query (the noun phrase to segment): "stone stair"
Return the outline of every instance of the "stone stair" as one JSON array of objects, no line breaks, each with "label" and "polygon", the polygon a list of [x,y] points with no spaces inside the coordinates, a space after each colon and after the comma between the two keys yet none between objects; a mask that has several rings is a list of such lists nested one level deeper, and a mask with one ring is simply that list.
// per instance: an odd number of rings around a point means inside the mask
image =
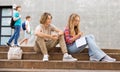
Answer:
[{"label": "stone stair", "polygon": [[[1,46],[0,49],[0,71],[3,72],[3,71],[6,72],[9,70],[11,71],[9,72],[19,72],[17,71],[13,71],[15,70],[19,70],[23,69],[26,71],[25,72],[32,70],[41,69],[67,69],[88,70],[120,70],[120,49],[101,49],[105,52],[112,57],[116,58],[118,60],[115,62],[90,62],[89,59],[88,53],[88,49],[86,49],[80,53],[76,54],[73,54],[73,57],[77,58],[79,60],[76,62],[63,62],[62,59],[63,54],[62,54],[60,49],[59,47],[55,48],[50,51],[49,52],[50,58],[49,56],[50,61],[46,62],[44,62],[40,59],[42,59],[42,55],[40,52],[39,54],[34,51],[33,47],[21,47],[23,51],[23,55],[22,60],[7,60],[7,53],[9,49],[9,47],[5,46]],[[31,71],[34,72],[36,71]],[[23,72],[24,71],[20,71]]]}]

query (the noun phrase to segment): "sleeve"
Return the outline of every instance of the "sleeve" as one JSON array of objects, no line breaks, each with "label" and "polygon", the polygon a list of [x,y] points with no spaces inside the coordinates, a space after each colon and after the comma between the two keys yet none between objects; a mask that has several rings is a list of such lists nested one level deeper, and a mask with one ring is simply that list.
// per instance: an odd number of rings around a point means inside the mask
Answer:
[{"label": "sleeve", "polygon": [[28,21],[25,21],[25,25],[28,25]]},{"label": "sleeve", "polygon": [[27,28],[25,29],[29,30],[27,31],[30,32],[30,25],[28,21],[25,21],[25,28],[27,26]]},{"label": "sleeve", "polygon": [[69,29],[65,29],[64,33],[65,37],[65,40],[67,44],[71,44],[72,42],[72,37],[70,35]]},{"label": "sleeve", "polygon": [[29,25],[29,22],[27,21],[25,21],[25,25],[29,26],[27,25]]},{"label": "sleeve", "polygon": [[15,12],[14,11],[13,18],[15,18],[19,17],[19,13]]},{"label": "sleeve", "polygon": [[42,26],[38,25],[35,30],[35,33],[39,31],[42,32],[41,27]]}]

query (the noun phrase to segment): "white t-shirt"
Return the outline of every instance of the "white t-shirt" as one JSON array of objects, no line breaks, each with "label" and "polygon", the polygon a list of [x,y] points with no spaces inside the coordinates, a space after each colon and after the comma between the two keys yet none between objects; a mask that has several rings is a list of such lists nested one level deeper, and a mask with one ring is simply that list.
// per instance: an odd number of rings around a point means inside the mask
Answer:
[{"label": "white t-shirt", "polygon": [[30,22],[26,20],[25,23],[27,27],[28,32],[30,32]]}]

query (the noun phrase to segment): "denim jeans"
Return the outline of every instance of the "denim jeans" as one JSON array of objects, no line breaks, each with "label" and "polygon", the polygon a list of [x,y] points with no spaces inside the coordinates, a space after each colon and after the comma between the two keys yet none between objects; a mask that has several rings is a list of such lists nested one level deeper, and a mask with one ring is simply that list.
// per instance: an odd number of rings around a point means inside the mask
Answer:
[{"label": "denim jeans", "polygon": [[9,40],[8,42],[10,45],[14,38],[14,45],[17,45],[18,43],[17,44],[20,33],[21,26],[17,25],[15,27],[14,33]]},{"label": "denim jeans", "polygon": [[72,45],[67,45],[68,49],[68,52],[71,53],[76,53],[80,52],[85,49],[85,48],[88,44],[88,50],[89,56],[98,61],[102,59],[106,54],[96,45],[95,39],[93,35],[87,35],[85,36],[87,44],[83,46],[77,48],[76,43],[75,45],[75,41]]}]

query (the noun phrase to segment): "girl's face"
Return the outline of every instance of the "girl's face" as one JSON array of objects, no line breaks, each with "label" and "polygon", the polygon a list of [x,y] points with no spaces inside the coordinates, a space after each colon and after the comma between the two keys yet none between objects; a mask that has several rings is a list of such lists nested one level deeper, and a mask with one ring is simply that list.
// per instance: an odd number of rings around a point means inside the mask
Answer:
[{"label": "girl's face", "polygon": [[76,17],[75,18],[73,22],[74,26],[78,26],[79,22],[80,22],[80,18],[78,16]]},{"label": "girl's face", "polygon": [[18,8],[19,13],[21,10],[21,8]]},{"label": "girl's face", "polygon": [[51,16],[48,16],[46,20],[46,24],[48,25],[51,24],[52,19]]}]

